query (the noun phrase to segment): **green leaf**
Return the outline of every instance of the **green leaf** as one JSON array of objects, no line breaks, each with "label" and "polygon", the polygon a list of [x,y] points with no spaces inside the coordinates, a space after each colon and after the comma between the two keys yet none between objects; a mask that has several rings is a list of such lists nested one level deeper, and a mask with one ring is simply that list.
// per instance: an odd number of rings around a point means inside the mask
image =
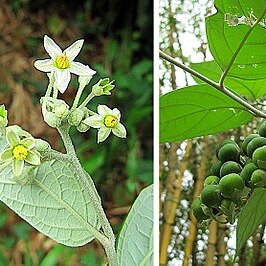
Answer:
[{"label": "green leaf", "polygon": [[220,132],[228,130],[248,122],[252,119],[252,115],[248,113],[244,107],[230,98],[206,84],[197,85],[188,87],[170,92],[160,97],[160,142],[173,142]]},{"label": "green leaf", "polygon": [[[230,76],[238,77],[244,79],[259,79],[266,78],[266,31],[262,24],[259,24],[252,28],[251,33],[243,45],[241,43],[248,32],[251,28],[251,26],[242,22],[240,18],[242,17],[242,21],[248,20],[254,16],[257,18],[261,17],[265,11],[265,0],[215,0],[215,6],[219,12],[206,18],[206,29],[209,47],[215,60],[224,71],[235,52],[241,44],[242,48],[236,58],[229,72]],[[225,19],[234,16],[239,22],[234,27]]]},{"label": "green leaf", "polygon": [[125,221],[120,233],[118,240],[117,252],[118,258],[118,266],[137,265],[142,266],[149,265],[153,265],[153,184],[142,190],[142,191],[134,203]]},{"label": "green leaf", "polygon": [[[243,96],[245,96],[249,98],[255,100],[253,99],[259,98],[265,95],[266,91],[266,79],[256,80],[245,80],[232,77],[228,76],[225,81],[225,86],[230,88],[233,91]],[[192,68],[198,72],[211,79],[214,81],[218,82],[222,73],[222,71],[218,64],[214,61],[207,61],[209,62],[194,63],[190,64],[191,68]],[[195,81],[200,84],[205,82],[199,79],[194,77]]]},{"label": "green leaf", "polygon": [[11,167],[8,166],[1,171],[0,180],[0,200],[2,201],[20,216],[39,231],[58,242],[68,246],[81,246],[91,241],[94,237],[90,231],[91,225],[98,230],[99,226],[97,217],[88,195],[80,183],[78,182],[76,174],[71,170],[68,164],[58,161],[50,161],[42,164],[36,168],[35,176],[33,176],[31,184],[21,186],[10,179],[12,175]]},{"label": "green leaf", "polygon": [[259,188],[255,189],[251,197],[244,207],[242,209],[239,215],[238,220],[236,234],[236,255],[238,255],[240,251],[241,248],[258,227],[262,223],[266,222],[266,203],[265,205],[266,197],[266,189],[264,188]]}]

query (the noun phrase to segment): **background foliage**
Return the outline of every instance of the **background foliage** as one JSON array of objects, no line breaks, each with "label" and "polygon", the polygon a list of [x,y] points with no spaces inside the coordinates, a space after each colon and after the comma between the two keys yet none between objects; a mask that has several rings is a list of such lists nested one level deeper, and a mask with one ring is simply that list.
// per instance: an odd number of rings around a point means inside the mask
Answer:
[{"label": "background foliage", "polygon": [[[85,38],[85,43],[78,60],[88,64],[98,72],[91,83],[95,83],[97,79],[107,76],[115,80],[116,88],[111,96],[91,101],[95,110],[99,103],[104,103],[112,107],[116,107],[122,111],[122,120],[128,130],[128,137],[125,141],[111,136],[104,144],[95,145],[96,131],[83,134],[71,132],[83,167],[91,174],[102,197],[104,207],[117,235],[122,223],[132,203],[143,187],[152,183],[152,159],[153,155],[152,112],[153,85],[152,72],[152,49],[153,45],[152,30],[152,1],[132,1],[128,3],[120,0],[92,1],[47,1],[16,0],[12,1],[1,1],[0,10],[0,102],[5,103],[9,112],[9,118],[10,124],[17,124],[29,131],[36,137],[48,140],[56,150],[63,150],[58,133],[42,122],[38,100],[44,94],[47,84],[47,77],[33,68],[33,62],[38,58],[43,58],[47,56],[43,47],[43,35],[47,34],[55,40],[63,49],[79,38]],[[80,248],[71,249],[56,243],[39,233],[22,220],[13,212],[1,204],[0,209],[0,265],[100,265],[103,260],[103,251],[97,241]],[[72,101],[77,83],[77,79],[72,79],[70,87],[62,97],[68,104]]]},{"label": "background foliage", "polygon": [[[160,265],[215,265],[264,265],[266,256],[265,251],[265,224],[262,224],[246,243],[240,252],[240,256],[233,263],[236,241],[236,224],[230,225],[221,225],[213,222],[209,225],[199,224],[191,213],[191,202],[198,197],[202,190],[204,178],[210,174],[209,169],[215,158],[215,151],[219,143],[230,138],[240,144],[247,135],[255,131],[260,120],[256,119],[251,120],[252,116],[248,114],[238,112],[236,103],[229,102],[230,99],[214,90],[210,91],[207,85],[193,85],[200,80],[193,80],[191,76],[162,59],[160,63],[161,77],[160,83],[161,87],[160,108],[161,118],[160,177]],[[213,1],[205,0],[201,1],[187,0],[160,0],[160,47],[163,51],[217,82],[222,71],[214,61],[201,64],[197,62],[212,60],[207,42],[205,31],[204,17],[216,13],[217,10],[213,9]],[[239,34],[237,27],[224,27],[224,13],[236,11],[223,9],[240,5],[240,1],[216,1],[216,7],[220,8],[220,14],[210,16],[206,21],[208,40],[212,53],[220,66],[224,69],[231,57],[226,50],[225,44],[218,40],[227,38],[229,48],[236,48],[249,27],[240,27]],[[245,97],[246,101],[263,110],[265,101],[265,77],[258,81],[251,75],[256,72],[257,65],[253,64],[248,75],[244,66],[256,56],[259,49],[250,50],[245,48],[248,58],[245,58],[244,53],[240,54],[230,72],[225,84]],[[258,45],[265,42],[265,29],[258,27],[250,37],[249,45]],[[244,6],[260,4],[264,1],[250,1],[246,0]],[[235,75],[246,76],[249,80],[236,79]],[[235,119],[232,126],[228,126],[230,115]],[[218,113],[221,100],[225,108]],[[260,38],[256,38],[259,30],[263,32]],[[242,223],[249,220],[242,217]],[[209,135],[208,136],[195,138],[195,136]],[[212,136],[207,134],[221,132]],[[259,12],[255,6],[254,12]],[[256,209],[253,201],[254,213]],[[213,101],[208,100],[214,96]],[[240,123],[246,125],[239,127]],[[196,96],[198,92],[202,93]]]}]

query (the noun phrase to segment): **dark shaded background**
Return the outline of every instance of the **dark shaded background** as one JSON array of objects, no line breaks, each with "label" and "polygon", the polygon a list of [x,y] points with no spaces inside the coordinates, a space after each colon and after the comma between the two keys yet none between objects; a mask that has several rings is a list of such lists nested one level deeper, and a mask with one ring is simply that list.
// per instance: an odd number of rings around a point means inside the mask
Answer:
[{"label": "dark shaded background", "polygon": [[[57,132],[43,123],[39,105],[39,99],[46,91],[47,79],[45,74],[34,69],[33,63],[36,59],[49,58],[43,47],[43,37],[46,33],[51,37],[64,49],[78,39],[85,38],[85,44],[77,60],[86,64],[98,71],[90,84],[96,83],[99,78],[108,77],[115,80],[116,88],[110,97],[100,97],[92,100],[90,107],[94,111],[99,103],[106,104],[112,108],[116,107],[122,111],[122,122],[126,125],[128,132],[128,139],[121,139],[111,136],[102,144],[95,144],[97,130],[92,130],[82,134],[75,131],[71,132],[80,159],[84,168],[91,174],[102,197],[104,207],[117,235],[128,210],[141,189],[152,182],[153,133],[152,117],[153,79],[152,75],[153,65],[153,10],[152,1],[147,0],[125,1],[121,0],[105,1],[46,1],[42,0],[36,1],[25,0],[5,1],[0,1],[0,104],[5,103],[9,112],[9,124],[17,124],[29,131],[36,137],[48,140],[55,149],[64,150]],[[0,265],[67,265],[100,265],[103,259],[103,251],[96,240],[84,247],[71,249],[58,244],[39,233],[16,215],[13,211],[0,204]],[[59,96],[70,104],[76,94],[77,80],[74,76],[66,93]],[[87,87],[85,93],[89,93],[91,87]]]}]

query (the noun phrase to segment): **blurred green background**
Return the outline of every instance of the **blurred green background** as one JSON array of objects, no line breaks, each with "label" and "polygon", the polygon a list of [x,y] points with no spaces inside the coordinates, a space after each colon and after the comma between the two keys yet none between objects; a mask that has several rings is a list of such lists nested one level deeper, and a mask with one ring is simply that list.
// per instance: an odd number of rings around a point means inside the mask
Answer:
[{"label": "blurred green background", "polygon": [[[0,102],[8,107],[10,124],[17,124],[29,131],[36,137],[48,140],[55,149],[64,151],[58,133],[43,122],[38,102],[40,97],[44,95],[48,81],[46,75],[34,69],[33,62],[37,59],[49,58],[43,47],[43,35],[48,34],[64,49],[78,39],[86,39],[77,61],[87,64],[97,72],[90,84],[95,84],[100,78],[109,77],[115,80],[116,87],[111,96],[94,98],[89,106],[94,111],[98,104],[103,103],[112,108],[117,107],[122,113],[122,122],[128,130],[128,139],[122,139],[111,136],[103,144],[96,144],[96,129],[82,134],[73,130],[71,134],[77,148],[77,152],[83,166],[92,176],[102,199],[104,207],[116,234],[118,233],[129,209],[142,188],[152,183],[153,179],[153,55],[153,6],[151,0],[125,1],[121,0],[83,1],[70,1],[20,0],[8,1],[2,0],[0,6]],[[0,265],[43,265],[101,265],[104,261],[104,251],[96,240],[81,248],[69,248],[58,244],[39,233],[0,202]],[[69,88],[61,98],[71,104],[75,95],[77,86],[77,78],[73,77]],[[90,92],[90,86],[88,86],[83,97]]]}]

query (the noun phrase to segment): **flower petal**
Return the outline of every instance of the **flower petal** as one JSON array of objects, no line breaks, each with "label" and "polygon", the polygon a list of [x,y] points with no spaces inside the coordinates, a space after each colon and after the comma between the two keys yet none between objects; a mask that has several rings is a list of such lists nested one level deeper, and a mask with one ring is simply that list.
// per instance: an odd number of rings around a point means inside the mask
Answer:
[{"label": "flower petal", "polygon": [[84,41],[85,40],[78,40],[75,42],[70,46],[63,51],[63,53],[65,53],[71,63],[79,53],[83,45]]},{"label": "flower petal", "polygon": [[55,66],[53,64],[53,60],[49,59],[45,59],[43,60],[38,60],[34,62],[34,64],[35,68],[39,70],[39,71],[46,72],[53,72],[51,71],[55,70]]},{"label": "flower petal", "polygon": [[117,136],[118,137],[122,138],[126,138],[126,135],[127,133],[125,128],[124,125],[123,125],[120,123],[118,123],[116,127],[112,128],[112,130],[113,134]]},{"label": "flower petal", "polygon": [[109,135],[111,131],[111,128],[103,127],[101,127],[98,131],[98,143],[103,142]]},{"label": "flower petal", "polygon": [[78,76],[82,75],[89,76],[93,75],[97,72],[93,70],[87,65],[85,65],[79,62],[71,62],[70,65],[69,71],[74,74],[78,75]]},{"label": "flower petal", "polygon": [[34,148],[35,144],[35,139],[31,137],[28,137],[23,139],[19,142],[23,145],[29,150],[33,148]]},{"label": "flower petal", "polygon": [[32,165],[40,165],[41,161],[40,160],[40,155],[35,152],[31,150],[32,151],[29,151],[28,155],[25,160],[28,163]]},{"label": "flower petal", "polygon": [[9,161],[13,159],[13,154],[12,152],[13,148],[11,147],[9,148],[4,150],[0,155],[0,160],[3,162]]},{"label": "flower petal", "polygon": [[94,128],[99,128],[104,126],[103,119],[103,117],[99,115],[94,115],[92,116],[91,116],[85,119],[83,122],[84,123],[89,126],[93,127]]},{"label": "flower petal", "polygon": [[115,107],[112,111],[112,115],[116,117],[117,117],[118,121],[120,121],[121,115],[120,111],[116,108]]},{"label": "flower petal", "polygon": [[23,170],[24,165],[24,161],[22,160],[15,160],[17,159],[13,160],[12,164],[12,168],[15,175],[17,176],[21,175],[21,174]]},{"label": "flower petal", "polygon": [[71,78],[70,72],[67,68],[66,70],[59,70],[55,71],[55,84],[60,92],[63,94],[67,88]]},{"label": "flower petal", "polygon": [[98,105],[97,110],[98,113],[103,116],[110,115],[112,114],[112,110],[108,107],[105,105]]},{"label": "flower petal", "polygon": [[18,136],[15,132],[16,131],[11,130],[7,130],[6,134],[6,138],[8,143],[11,147],[13,147],[19,144],[20,140]]},{"label": "flower petal", "polygon": [[44,37],[44,47],[47,52],[51,57],[54,61],[58,55],[62,54],[62,50],[61,49],[51,38],[46,35]]}]

